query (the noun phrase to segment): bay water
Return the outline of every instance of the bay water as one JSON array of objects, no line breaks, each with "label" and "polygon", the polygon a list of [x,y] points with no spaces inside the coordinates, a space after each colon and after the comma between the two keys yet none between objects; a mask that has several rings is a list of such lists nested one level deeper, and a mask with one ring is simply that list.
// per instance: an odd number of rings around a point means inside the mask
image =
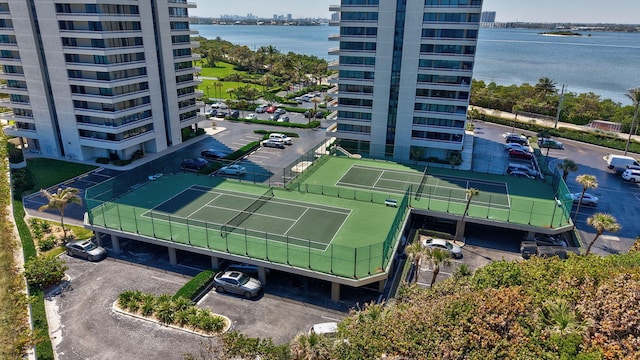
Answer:
[{"label": "bay water", "polygon": [[[517,29],[481,28],[479,34],[474,75],[476,80],[493,81],[501,85],[521,84],[525,83],[536,84],[541,77],[548,77],[557,83],[558,90],[565,83],[568,91],[578,93],[594,92],[603,99],[609,98],[628,106],[631,102],[624,94],[631,88],[640,86],[640,33],[596,32],[580,32],[584,36],[551,36],[541,34],[541,30],[533,29]],[[218,37],[238,45],[245,45],[255,50],[261,46],[273,45],[282,53],[293,52],[310,55],[329,60],[334,60],[338,57],[328,55],[328,49],[340,46],[337,41],[329,41],[327,36],[339,33],[339,27],[323,25],[315,26],[192,25],[192,29],[199,31],[200,36],[210,39]]]}]

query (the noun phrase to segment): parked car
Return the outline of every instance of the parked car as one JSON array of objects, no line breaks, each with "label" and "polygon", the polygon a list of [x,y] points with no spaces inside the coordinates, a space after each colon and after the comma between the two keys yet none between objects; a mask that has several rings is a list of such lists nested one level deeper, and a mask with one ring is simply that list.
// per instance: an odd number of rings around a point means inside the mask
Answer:
[{"label": "parked car", "polygon": [[622,174],[622,178],[627,181],[634,182],[632,183],[640,182],[640,171],[638,170],[626,169]]},{"label": "parked car", "polygon": [[524,172],[533,177],[537,177],[538,175],[538,171],[531,167],[524,164],[521,164],[509,163],[506,171],[508,175],[515,171],[519,171]]},{"label": "parked car", "polygon": [[508,151],[514,149],[530,152],[530,148],[528,146],[522,145],[518,143],[512,142],[514,143],[508,143],[504,146],[506,151]]},{"label": "parked car", "polygon": [[217,110],[215,109],[209,109],[206,113],[205,111],[205,115],[209,117],[213,117],[217,114]]},{"label": "parked car", "polygon": [[215,109],[228,109],[228,106],[224,103],[220,102],[216,102],[216,103],[211,104],[211,107]]},{"label": "parked car", "polygon": [[269,120],[273,121],[277,121],[280,117],[280,115],[276,114],[272,114],[269,118]]},{"label": "parked car", "polygon": [[628,156],[617,155],[609,154],[603,157],[606,162],[609,169],[613,169],[616,174],[620,174],[624,172],[630,166],[640,166],[640,164],[635,158]]},{"label": "parked car", "polygon": [[214,282],[215,288],[218,293],[223,293],[227,292],[242,295],[248,299],[258,296],[262,288],[260,281],[249,276],[248,275],[238,271],[225,271],[217,273],[214,277]]},{"label": "parked car", "polygon": [[205,149],[201,151],[200,155],[204,158],[215,159],[224,158],[229,155],[228,153],[215,149]]},{"label": "parked car", "polygon": [[315,324],[310,328],[309,333],[310,334],[324,335],[327,334],[333,334],[337,332],[338,324],[337,322],[324,322],[326,323],[321,323]]},{"label": "parked car", "polygon": [[538,248],[537,244],[533,241],[522,241],[520,245],[520,251],[523,258],[524,259],[529,259],[530,257],[538,254]]},{"label": "parked car", "polygon": [[323,119],[325,116],[324,112],[320,111],[318,111],[315,116],[318,119]]},{"label": "parked car", "polygon": [[101,260],[105,258],[107,254],[105,249],[92,242],[91,240],[78,240],[69,242],[65,245],[66,249],[68,255],[72,256],[76,256],[91,261],[97,261]]},{"label": "parked car", "polygon": [[266,105],[262,105],[258,106],[255,110],[256,113],[264,113],[266,111],[267,107]]},{"label": "parked car", "polygon": [[184,159],[181,164],[181,168],[185,169],[186,170],[194,170],[196,171],[204,168],[208,166],[208,161],[205,159],[201,157],[196,157],[198,158]]},{"label": "parked car", "polygon": [[274,113],[280,115],[286,114],[287,112],[286,110],[278,108],[279,109],[276,109]]},{"label": "parked car", "polygon": [[262,146],[266,147],[270,147],[284,149],[285,147],[285,145],[283,141],[278,139],[267,139],[262,142]]},{"label": "parked car", "polygon": [[523,135],[511,134],[505,138],[505,142],[508,143],[517,143],[523,145],[527,145],[528,147],[528,141],[527,137]]},{"label": "parked car", "polygon": [[454,258],[458,259],[463,257],[461,248],[444,239],[431,238],[429,239],[425,239],[422,241],[422,245],[431,249],[435,249],[436,248],[444,251]]},{"label": "parked car", "polygon": [[277,107],[274,105],[270,105],[272,106],[267,107],[265,111],[268,113],[272,114],[276,112],[277,111]]},{"label": "parked car", "polygon": [[531,153],[522,150],[518,150],[514,149],[513,150],[509,150],[508,155],[512,158],[516,158],[528,160],[531,160],[533,156],[532,155]]},{"label": "parked car", "polygon": [[[585,192],[583,197],[582,200],[582,205],[593,206],[595,206],[594,207],[598,205],[598,197],[595,196],[589,193]],[[578,192],[580,193],[574,193],[570,194],[573,201],[572,202],[577,204],[580,200],[582,193]]]},{"label": "parked car", "polygon": [[280,133],[272,133],[269,135],[269,139],[277,139],[282,140],[283,143],[287,145],[292,145],[292,139],[288,136],[284,134]]},{"label": "parked car", "polygon": [[228,116],[228,113],[225,111],[218,111],[216,115],[215,116],[216,118],[223,119]]},{"label": "parked car", "polygon": [[232,118],[236,119],[240,116],[240,112],[238,110],[234,110],[230,112],[229,116]]},{"label": "parked car", "polygon": [[244,118],[247,119],[256,119],[257,117],[258,116],[254,113],[250,113]]},{"label": "parked car", "polygon": [[539,147],[542,148],[560,149],[564,149],[564,145],[560,142],[553,139],[547,138],[542,138],[538,140]]},{"label": "parked car", "polygon": [[531,179],[535,179],[535,177],[533,176],[528,174],[527,172],[519,170],[512,170],[514,171],[508,172],[509,175],[517,177]]},{"label": "parked car", "polygon": [[232,165],[225,166],[221,168],[218,170],[218,174],[223,175],[238,175],[238,176],[246,174],[246,168],[242,166],[236,164],[232,164]]},{"label": "parked car", "polygon": [[534,237],[533,241],[539,246],[560,246],[564,247],[568,246],[567,242],[564,240],[558,237],[553,235],[543,234],[538,234]]},{"label": "parked car", "polygon": [[279,122],[290,122],[290,118],[287,116],[283,116],[281,117],[276,121]]}]

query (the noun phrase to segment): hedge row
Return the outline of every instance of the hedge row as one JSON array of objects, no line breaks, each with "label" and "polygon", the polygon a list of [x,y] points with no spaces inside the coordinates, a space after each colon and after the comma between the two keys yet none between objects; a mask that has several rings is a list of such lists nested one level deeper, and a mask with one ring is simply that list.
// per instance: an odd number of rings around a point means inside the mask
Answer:
[{"label": "hedge row", "polygon": [[294,123],[282,122],[278,122],[269,120],[251,119],[242,119],[226,118],[226,120],[234,121],[238,121],[258,124],[278,126],[284,127],[301,128],[316,128],[320,126],[322,122],[315,120],[307,124]]},{"label": "hedge row", "polygon": [[196,301],[198,296],[209,286],[213,280],[216,272],[212,270],[204,270],[195,276],[181,288],[179,289],[173,297],[174,300],[179,297],[183,297],[188,299],[192,301]]}]

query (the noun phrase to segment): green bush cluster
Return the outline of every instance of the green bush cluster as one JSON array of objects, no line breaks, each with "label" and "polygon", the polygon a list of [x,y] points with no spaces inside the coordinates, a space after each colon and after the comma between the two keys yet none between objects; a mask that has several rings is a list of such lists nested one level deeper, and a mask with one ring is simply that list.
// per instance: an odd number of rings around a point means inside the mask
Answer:
[{"label": "green bush cluster", "polygon": [[275,345],[271,339],[252,338],[236,331],[223,334],[223,353],[230,358],[254,359],[275,360],[291,359],[291,352],[288,344]]},{"label": "green bush cluster", "polygon": [[22,150],[16,147],[17,146],[12,143],[8,142],[6,142],[7,146],[7,151],[9,159],[9,162],[15,164],[20,163],[24,161],[24,156]]},{"label": "green bush cluster", "polygon": [[139,291],[125,291],[118,296],[117,304],[120,308],[131,313],[141,315],[145,317],[153,317],[162,323],[168,325],[174,325],[210,334],[216,334],[222,332],[226,326],[226,321],[223,317],[213,314],[208,310],[197,308],[190,299],[180,296],[174,298],[166,294],[158,296],[143,293]]},{"label": "green bush cluster", "polygon": [[20,200],[22,196],[22,193],[33,189],[35,185],[35,181],[31,172],[28,168],[23,168],[19,169],[12,169],[11,174],[13,189],[13,196],[15,200]]},{"label": "green bush cluster", "polygon": [[44,289],[49,286],[59,283],[65,277],[65,271],[69,268],[64,262],[53,256],[46,255],[44,256],[38,256],[28,259],[25,263],[25,269],[24,273],[29,285],[40,289]]},{"label": "green bush cluster", "polygon": [[180,297],[186,298],[190,300],[195,301],[198,296],[210,285],[214,278],[216,272],[212,270],[204,270],[195,276],[181,288],[177,291],[173,298],[176,299]]}]

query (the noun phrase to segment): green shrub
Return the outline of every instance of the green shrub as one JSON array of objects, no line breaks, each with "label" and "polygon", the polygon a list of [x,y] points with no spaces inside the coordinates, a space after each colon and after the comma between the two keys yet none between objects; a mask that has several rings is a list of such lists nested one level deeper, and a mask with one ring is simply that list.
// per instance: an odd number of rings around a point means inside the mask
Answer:
[{"label": "green shrub", "polygon": [[7,153],[8,151],[9,162],[15,164],[20,163],[24,161],[24,156],[22,150],[16,147],[13,143],[7,142]]},{"label": "green shrub", "polygon": [[191,300],[195,300],[198,295],[213,281],[216,272],[212,270],[204,270],[195,276],[181,288],[179,289],[173,297],[177,301],[182,298]]},{"label": "green shrub", "polygon": [[99,157],[96,159],[96,163],[103,164],[108,164],[110,161],[110,159],[106,157]]},{"label": "green shrub", "polygon": [[35,181],[31,172],[28,168],[23,168],[19,169],[11,169],[11,175],[13,186],[13,195],[15,200],[21,200],[22,193],[33,189],[35,185]]},{"label": "green shrub", "polygon": [[52,256],[37,256],[26,261],[25,266],[25,276],[29,285],[42,289],[60,282],[64,278],[65,272],[68,268],[61,260]]},{"label": "green shrub", "polygon": [[120,159],[116,159],[118,160],[113,160],[113,165],[118,166],[125,166],[131,164],[133,160],[131,159],[124,160]]},{"label": "green shrub", "polygon": [[57,245],[58,241],[55,235],[52,234],[47,237],[38,241],[38,247],[39,251],[44,252],[48,251],[52,249]]},{"label": "green shrub", "polygon": [[260,142],[259,141],[255,141],[246,145],[227,156],[227,159],[233,161],[239,159],[243,157],[248,153],[255,150],[256,149],[260,146]]}]

